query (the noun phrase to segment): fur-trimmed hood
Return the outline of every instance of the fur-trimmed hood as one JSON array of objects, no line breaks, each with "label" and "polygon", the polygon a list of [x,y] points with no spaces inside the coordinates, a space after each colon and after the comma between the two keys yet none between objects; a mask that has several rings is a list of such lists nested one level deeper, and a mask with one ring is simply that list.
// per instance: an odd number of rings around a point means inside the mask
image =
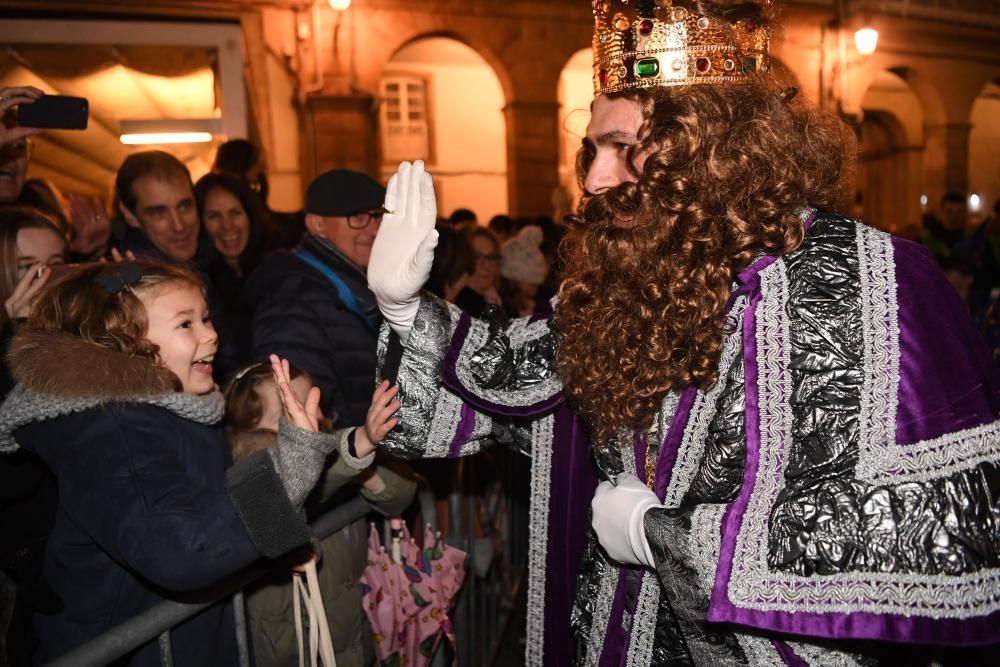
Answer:
[{"label": "fur-trimmed hood", "polygon": [[30,391],[62,398],[94,398],[105,402],[126,401],[136,397],[172,392],[180,389],[177,377],[147,357],[132,356],[91,343],[79,337],[57,332],[23,331],[12,338],[7,355],[8,368],[15,383]]},{"label": "fur-trimmed hood", "polygon": [[8,349],[7,362],[12,377],[17,385],[0,407],[0,452],[9,452],[19,448],[12,436],[16,430],[29,424],[111,403],[142,403],[160,406],[183,418],[206,424],[221,422],[224,412],[224,400],[218,390],[204,397],[181,393],[176,376],[146,357],[134,357],[90,343],[78,337],[56,332],[22,331],[14,337]]}]

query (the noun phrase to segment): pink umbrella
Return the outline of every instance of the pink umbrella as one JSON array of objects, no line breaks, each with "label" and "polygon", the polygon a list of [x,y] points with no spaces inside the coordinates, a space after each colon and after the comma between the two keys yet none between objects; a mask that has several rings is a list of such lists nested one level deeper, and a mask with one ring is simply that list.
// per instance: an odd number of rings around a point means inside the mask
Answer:
[{"label": "pink umbrella", "polygon": [[464,580],[466,553],[443,543],[439,534],[432,533],[428,525],[425,529],[424,550],[419,548],[404,525],[401,538],[394,538],[391,555],[383,545],[373,524],[370,534],[368,565],[361,579],[363,595],[362,601],[375,635],[376,653],[381,667],[424,667],[429,664],[442,637],[448,638],[454,647],[455,635],[448,613]]}]

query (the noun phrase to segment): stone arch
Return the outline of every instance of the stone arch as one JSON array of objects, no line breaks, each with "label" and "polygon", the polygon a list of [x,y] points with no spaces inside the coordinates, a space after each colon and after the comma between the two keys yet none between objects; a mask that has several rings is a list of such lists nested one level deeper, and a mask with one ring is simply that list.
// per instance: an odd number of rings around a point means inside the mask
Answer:
[{"label": "stone arch", "polygon": [[382,70],[394,59],[400,51],[417,42],[429,39],[447,39],[456,41],[475,52],[492,70],[494,75],[500,83],[505,100],[512,99],[515,92],[513,82],[508,69],[504,63],[498,58],[493,50],[475,35],[469,36],[460,33],[453,28],[416,31],[402,37],[395,44],[387,45],[385,51],[389,56],[382,64]]},{"label": "stone arch", "polygon": [[948,114],[942,94],[935,82],[920,71],[911,66],[905,65],[888,66],[884,69],[905,82],[919,101],[923,111],[924,125],[933,125],[946,122]]},{"label": "stone arch", "polygon": [[567,59],[560,73],[558,89],[560,146],[559,161],[559,183],[569,201],[575,205],[581,193],[576,175],[575,162],[580,143],[585,134],[590,115],[590,103],[593,98],[593,72],[591,48],[579,49]]},{"label": "stone arch", "polygon": [[501,84],[506,104],[504,111],[506,124],[508,179],[508,198],[511,215],[528,215],[549,212],[554,191],[558,185],[558,163],[559,147],[557,91],[560,69],[572,53],[590,42],[590,26],[583,22],[571,22],[556,32],[528,27],[516,15],[464,16],[459,23],[448,12],[436,13],[421,11],[388,10],[356,13],[354,33],[369,43],[379,45],[374,49],[356,49],[365,56],[353,66],[354,88],[374,93],[386,65],[394,54],[409,42],[428,36],[443,36],[462,42],[474,50],[490,65]]},{"label": "stone arch", "polygon": [[971,108],[969,120],[971,126],[969,138],[969,191],[980,196],[982,204],[982,209],[978,216],[984,218],[992,214],[993,205],[1000,200],[1000,76],[984,85]]},{"label": "stone arch", "polygon": [[912,237],[918,236],[920,223],[920,198],[923,188],[924,133],[925,121],[924,110],[919,98],[906,81],[893,72],[884,70],[873,77],[860,102],[863,118],[859,128],[859,166],[857,182],[858,203],[865,221],[888,231]]},{"label": "stone arch", "polygon": [[508,180],[506,126],[504,115],[506,101],[502,83],[492,67],[477,51],[461,40],[439,32],[409,40],[394,52],[383,68],[377,90],[379,99],[378,122],[382,177],[387,179],[402,159],[424,159],[435,178],[440,215],[446,216],[459,207],[472,209],[483,223],[494,215],[508,211]]}]

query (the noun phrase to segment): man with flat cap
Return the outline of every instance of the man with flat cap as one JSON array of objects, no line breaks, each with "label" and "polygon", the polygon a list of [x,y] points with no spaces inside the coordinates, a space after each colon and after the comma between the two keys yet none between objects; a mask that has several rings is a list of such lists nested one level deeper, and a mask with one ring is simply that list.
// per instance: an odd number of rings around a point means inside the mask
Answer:
[{"label": "man with flat cap", "polygon": [[299,245],[290,252],[277,253],[266,259],[248,281],[245,295],[253,310],[253,350],[256,358],[265,359],[269,353],[277,354],[311,375],[322,391],[321,404],[324,413],[344,425],[363,425],[374,385],[376,338],[381,319],[375,300],[367,285],[366,272],[372,245],[383,216],[384,188],[366,174],[338,168],[324,173],[314,179],[306,191],[305,214],[306,233]]}]

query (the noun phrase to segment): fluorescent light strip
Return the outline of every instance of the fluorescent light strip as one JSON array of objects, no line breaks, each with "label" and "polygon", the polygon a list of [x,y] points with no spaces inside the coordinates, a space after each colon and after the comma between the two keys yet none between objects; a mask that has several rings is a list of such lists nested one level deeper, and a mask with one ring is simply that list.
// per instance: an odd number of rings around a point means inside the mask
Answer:
[{"label": "fluorescent light strip", "polygon": [[208,132],[167,132],[163,133],[148,133],[122,134],[120,137],[120,143],[128,145],[170,144],[189,143],[203,143],[212,141],[212,134]]}]

